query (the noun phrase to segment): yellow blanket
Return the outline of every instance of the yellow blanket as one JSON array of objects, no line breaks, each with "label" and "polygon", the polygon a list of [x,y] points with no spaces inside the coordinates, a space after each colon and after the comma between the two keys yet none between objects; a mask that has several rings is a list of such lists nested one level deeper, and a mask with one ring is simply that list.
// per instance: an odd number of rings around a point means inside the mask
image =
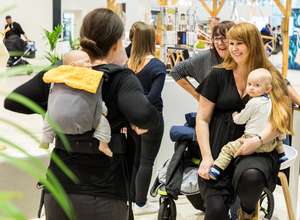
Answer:
[{"label": "yellow blanket", "polygon": [[43,81],[46,83],[63,83],[68,86],[72,88],[86,91],[95,94],[99,86],[101,80],[103,76],[103,72],[97,71],[89,68],[83,67],[79,67],[64,65],[63,65],[56,68],[52,69],[45,73],[43,77]]}]

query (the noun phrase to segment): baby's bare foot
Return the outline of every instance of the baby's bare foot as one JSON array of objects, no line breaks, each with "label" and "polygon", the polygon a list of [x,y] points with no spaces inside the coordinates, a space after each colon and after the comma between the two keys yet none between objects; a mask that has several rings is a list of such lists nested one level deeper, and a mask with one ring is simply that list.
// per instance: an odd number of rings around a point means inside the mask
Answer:
[{"label": "baby's bare foot", "polygon": [[110,148],[107,146],[100,144],[99,149],[99,150],[105,154],[106,155],[110,157],[114,156],[113,155],[113,154]]}]

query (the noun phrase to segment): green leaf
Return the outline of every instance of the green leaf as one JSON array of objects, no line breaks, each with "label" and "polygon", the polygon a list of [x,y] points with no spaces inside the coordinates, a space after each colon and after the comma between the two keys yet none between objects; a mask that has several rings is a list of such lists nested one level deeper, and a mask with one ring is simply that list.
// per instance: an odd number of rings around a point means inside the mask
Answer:
[{"label": "green leaf", "polygon": [[[73,219],[74,215],[74,211],[68,198],[66,194],[61,185],[53,174],[49,169],[47,172],[47,179],[45,175],[47,168],[41,162],[37,162],[37,159],[27,153],[24,152],[21,147],[5,139],[0,138],[2,142],[3,142],[25,153],[26,156],[28,156],[28,159],[24,160],[9,156],[2,152],[0,152],[0,156],[4,158],[7,162],[15,166],[21,170],[32,176],[45,186],[48,191],[52,193],[53,196],[69,218]],[[41,163],[39,167],[37,163]]]},{"label": "green leaf", "polygon": [[[45,112],[39,105],[32,101],[28,98],[22,95],[15,93],[10,93],[6,98],[17,102],[25,106],[29,109],[43,116],[45,115]],[[61,130],[57,124],[52,120],[49,118],[48,122],[62,142],[66,150],[70,152],[71,150],[70,144],[65,136],[62,132],[60,132]],[[2,93],[3,95],[3,92],[0,91],[0,95]],[[6,95],[5,93],[4,95]]]},{"label": "green leaf", "polygon": [[9,202],[3,203],[0,202],[0,220],[26,220],[26,218],[14,205]]}]

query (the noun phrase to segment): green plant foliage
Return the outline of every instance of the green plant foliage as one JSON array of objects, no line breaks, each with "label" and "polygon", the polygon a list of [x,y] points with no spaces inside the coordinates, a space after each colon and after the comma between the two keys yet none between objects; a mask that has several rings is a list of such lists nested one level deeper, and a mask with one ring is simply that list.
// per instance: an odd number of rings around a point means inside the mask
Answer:
[{"label": "green plant foliage", "polygon": [[[0,141],[8,146],[13,148],[24,155],[26,158],[26,160],[18,159],[5,154],[4,152],[0,152],[0,157],[4,158],[8,162],[32,176],[46,188],[54,197],[70,219],[74,219],[74,211],[66,194],[57,179],[51,171],[47,170],[47,167],[38,159],[28,153],[20,146],[0,136]],[[5,194],[0,194],[0,220],[2,219],[9,220],[7,219],[21,220],[26,219],[22,215],[9,201],[1,202],[1,198],[5,198]],[[44,110],[38,105],[27,98],[18,94],[12,94],[7,97],[25,106],[33,111],[42,115],[45,114]],[[52,159],[61,170],[74,182],[78,182],[78,178],[68,169],[58,156],[52,153]],[[28,130],[19,125],[4,118],[0,118],[0,123],[3,123],[12,126],[18,130],[34,140],[39,144],[39,139],[33,134]],[[69,144],[67,140],[63,134],[59,132],[60,130],[58,126],[54,122],[49,119],[49,123],[58,134],[65,145],[67,150],[71,150]],[[2,93],[3,96],[7,94]]]},{"label": "green plant foliage", "polygon": [[49,31],[45,29],[44,30],[44,34],[47,40],[47,42],[49,46],[49,51],[46,52],[46,59],[50,61],[51,64],[55,64],[56,63],[60,60],[61,60],[61,57],[57,54],[55,50],[57,45],[58,41],[60,38],[63,28],[63,26],[62,25],[58,25],[52,30],[54,31]]},{"label": "green plant foliage", "polygon": [[56,46],[61,34],[63,29],[62,30],[62,25],[57,25],[54,29],[53,31],[49,31],[45,29],[44,28],[44,33],[48,41],[49,46],[51,51],[55,50]]},{"label": "green plant foliage", "polygon": [[8,219],[15,220],[26,220],[25,216],[10,202],[13,200],[22,198],[22,194],[17,192],[0,192],[0,220],[10,220]]},{"label": "green plant foliage", "polygon": [[74,38],[74,40],[71,36],[69,39],[69,43],[72,50],[78,50],[80,47],[80,38]]}]

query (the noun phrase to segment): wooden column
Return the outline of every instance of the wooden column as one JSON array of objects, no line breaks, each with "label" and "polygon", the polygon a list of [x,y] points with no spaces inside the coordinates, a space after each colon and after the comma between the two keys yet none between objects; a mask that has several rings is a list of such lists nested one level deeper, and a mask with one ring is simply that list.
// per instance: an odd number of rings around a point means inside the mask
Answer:
[{"label": "wooden column", "polygon": [[282,73],[284,78],[286,78],[288,69],[288,60],[289,42],[289,32],[288,34],[289,28],[289,19],[291,12],[291,1],[293,0],[286,0],[286,6],[283,5],[280,0],[274,0],[275,3],[280,10],[283,16],[282,21],[281,30],[282,28],[283,45],[282,52],[283,56],[282,61]]},{"label": "wooden column", "polygon": [[212,9],[209,7],[205,1],[206,0],[199,0],[199,1],[205,10],[206,11],[210,14],[211,17],[217,17],[218,14],[222,8],[224,4],[225,0],[213,0],[212,3]]},{"label": "wooden column", "polygon": [[116,0],[107,0],[107,8],[113,10],[111,11],[115,11],[116,7]]}]

